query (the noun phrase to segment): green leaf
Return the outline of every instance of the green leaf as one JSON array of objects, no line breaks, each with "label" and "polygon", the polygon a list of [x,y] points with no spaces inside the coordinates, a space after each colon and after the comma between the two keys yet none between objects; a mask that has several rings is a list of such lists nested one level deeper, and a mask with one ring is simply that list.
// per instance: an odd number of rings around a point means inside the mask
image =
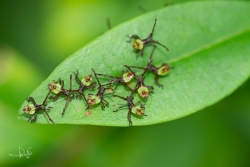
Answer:
[{"label": "green leaf", "polygon": [[[160,46],[155,50],[153,65],[159,65],[165,62],[174,67],[167,76],[160,77],[159,82],[165,86],[163,90],[154,84],[153,80],[155,76],[151,73],[146,73],[145,84],[154,86],[154,93],[150,95],[148,99],[145,103],[147,117],[140,118],[132,115],[133,125],[146,125],[169,121],[188,115],[217,102],[234,91],[238,87],[249,77],[250,73],[250,18],[250,3],[246,2],[193,2],[171,6],[139,16],[120,25],[105,33],[89,44],[85,46],[68,58],[56,68],[53,72],[31,95],[41,104],[48,91],[48,84],[60,77],[65,81],[65,88],[69,89],[69,75],[74,73],[78,69],[81,77],[90,74],[93,67],[97,73],[102,73],[114,76],[119,76],[122,70],[126,70],[122,65],[146,66],[153,46],[146,46],[144,57],[139,57],[136,61],[136,54],[132,47],[132,43],[125,42],[129,39],[126,35],[137,34],[142,38],[146,38],[151,31],[154,21],[154,17],[158,19],[153,38],[165,45],[170,49],[170,53]],[[50,117],[58,124],[84,124],[118,126],[128,126],[127,115],[128,109],[122,109],[117,112],[113,112],[119,106],[126,103],[125,101],[108,95],[104,98],[110,103],[110,107],[102,111],[100,106],[94,107],[90,116],[87,116],[85,111],[86,107],[84,100],[73,99],[69,104],[64,116],[61,115],[66,100],[62,97],[55,102],[49,101],[48,106],[54,107],[49,112]],[[50,123],[45,114],[41,111],[36,122],[39,123]],[[120,85],[116,93],[125,97],[130,92]],[[23,113],[22,109],[28,102],[24,102],[19,113],[19,119],[27,121],[28,115]],[[79,88],[77,82],[73,79],[73,89]],[[103,76],[101,82],[108,82]],[[84,94],[91,92],[95,95],[96,91],[89,91]],[[136,95],[135,102],[140,99]]]}]

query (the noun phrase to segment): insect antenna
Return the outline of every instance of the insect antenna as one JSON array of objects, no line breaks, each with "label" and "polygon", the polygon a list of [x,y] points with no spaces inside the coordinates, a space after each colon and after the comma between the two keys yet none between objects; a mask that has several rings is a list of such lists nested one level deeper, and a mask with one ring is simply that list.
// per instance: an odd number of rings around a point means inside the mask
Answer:
[{"label": "insect antenna", "polygon": [[156,25],[157,19],[156,17],[155,20],[152,30],[152,31],[149,36],[152,37],[153,35],[154,29]]},{"label": "insect antenna", "polygon": [[90,69],[93,71],[98,83],[99,87],[99,88],[103,86],[100,84],[100,83],[96,73],[93,68]]}]

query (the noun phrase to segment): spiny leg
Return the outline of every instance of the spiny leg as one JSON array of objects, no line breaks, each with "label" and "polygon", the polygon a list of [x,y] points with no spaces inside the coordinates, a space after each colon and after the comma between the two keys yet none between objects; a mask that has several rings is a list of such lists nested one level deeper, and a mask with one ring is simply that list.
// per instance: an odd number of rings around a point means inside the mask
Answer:
[{"label": "spiny leg", "polygon": [[126,101],[127,101],[127,99],[121,96],[117,95],[113,95],[113,97],[118,97]]},{"label": "spiny leg", "polygon": [[150,59],[147,65],[144,69],[144,71],[142,75],[141,76],[143,77],[148,69],[149,69],[149,67],[151,64],[153,60],[154,59]]},{"label": "spiny leg", "polygon": [[163,90],[164,86],[158,82],[159,75],[156,75],[154,79],[155,83],[161,88],[162,88]]},{"label": "spiny leg", "polygon": [[96,75],[103,76],[111,78],[115,78],[115,77],[108,75],[104,74],[96,73]]},{"label": "spiny leg", "polygon": [[122,84],[128,89],[132,91],[132,88],[131,88],[125,83]]},{"label": "spiny leg", "polygon": [[38,113],[36,112],[33,117],[30,117],[29,120],[31,123],[36,121]]},{"label": "spiny leg", "polygon": [[97,86],[93,85],[90,85],[92,86],[87,86],[87,88],[92,89],[93,89]]},{"label": "spiny leg", "polygon": [[103,101],[101,101],[101,109],[104,110],[105,109],[105,105]]},{"label": "spiny leg", "polygon": [[46,96],[46,97],[43,102],[42,104],[43,104],[44,106],[47,101],[47,99],[49,95],[51,92],[50,90],[47,95]]},{"label": "spiny leg", "polygon": [[70,73],[70,87],[69,91],[73,90],[72,89],[72,75]]},{"label": "spiny leg", "polygon": [[146,86],[149,90],[150,88],[150,92],[151,92],[155,89],[154,88],[153,86]]},{"label": "spiny leg", "polygon": [[131,114],[131,110],[129,110],[128,113],[127,118],[129,122],[129,126],[132,126]]},{"label": "spiny leg", "polygon": [[142,107],[141,101],[139,101],[136,103],[134,104],[136,105],[140,104]]},{"label": "spiny leg", "polygon": [[68,97],[65,105],[63,110],[62,115],[64,115],[66,109],[68,104],[71,99],[71,97]]},{"label": "spiny leg", "polygon": [[36,106],[37,105],[33,97],[28,97],[27,100],[27,102],[30,102],[30,100],[33,104],[34,105]]},{"label": "spiny leg", "polygon": [[53,80],[55,83],[60,83],[61,85],[61,80],[60,77],[57,81]]},{"label": "spiny leg", "polygon": [[142,69],[146,69],[143,67],[131,66],[128,67],[133,68]]},{"label": "spiny leg", "polygon": [[63,89],[64,87],[64,80],[60,80],[60,84]]},{"label": "spiny leg", "polygon": [[104,99],[101,100],[106,103],[103,103],[108,107],[109,107],[109,103]]},{"label": "spiny leg", "polygon": [[93,71],[97,81],[100,88],[102,85],[100,83],[95,71],[92,67],[91,70]]},{"label": "spiny leg", "polygon": [[55,125],[54,121],[52,120],[46,110],[46,108],[44,111],[48,118],[52,123],[53,124]]},{"label": "spiny leg", "polygon": [[152,59],[152,57],[156,48],[156,46],[154,46],[154,49],[153,47],[152,51],[150,55],[150,59]]},{"label": "spiny leg", "polygon": [[122,105],[124,106],[119,106],[117,110],[116,110],[112,112],[116,112],[122,108],[123,108],[127,107],[125,108],[129,107],[126,105]]},{"label": "spiny leg", "polygon": [[168,51],[170,50],[164,45],[158,42],[159,41],[152,40],[152,43],[155,43],[163,47]]},{"label": "spiny leg", "polygon": [[81,95],[82,97],[81,92],[83,92],[79,89],[77,90],[72,90],[68,93],[72,93],[73,95],[72,96],[74,99],[74,95],[77,93],[79,94],[76,96],[76,100],[77,98],[81,99]]},{"label": "spiny leg", "polygon": [[[150,57],[149,62],[145,68],[141,67],[133,66],[128,66],[130,67],[140,69],[148,69],[152,62],[153,61],[152,56],[154,52],[154,51],[156,48],[156,47],[155,45],[151,53]],[[145,72],[144,71],[144,73],[145,73]]]},{"label": "spiny leg", "polygon": [[131,42],[132,39],[139,39],[141,38],[137,35],[135,34],[131,36],[127,36],[129,37],[129,40],[126,42]]},{"label": "spiny leg", "polygon": [[91,109],[91,107],[88,102],[84,94],[82,96],[84,99],[87,105],[88,106],[86,110],[89,109]]},{"label": "spiny leg", "polygon": [[131,91],[130,96],[134,96],[133,95],[136,91],[137,89],[138,91],[139,86],[139,82],[137,82],[137,83],[133,90]]},{"label": "spiny leg", "polygon": [[106,107],[104,106],[109,107],[109,103],[104,99],[102,99],[101,102],[101,107],[103,111],[105,108]]},{"label": "spiny leg", "polygon": [[113,93],[112,94],[114,95],[116,89],[119,83],[120,82],[118,82],[113,89]]},{"label": "spiny leg", "polygon": [[139,54],[137,54],[136,58],[137,60],[139,56],[143,56],[144,54],[144,46],[139,52]]},{"label": "spiny leg", "polygon": [[103,86],[110,85],[117,81],[118,80],[120,80],[116,77],[115,77],[108,75],[104,74],[96,73],[96,75],[103,76],[114,79],[112,81],[111,79],[108,83],[101,85]]},{"label": "spiny leg", "polygon": [[[147,65],[144,69],[144,71],[142,75],[141,76],[143,77],[151,64],[153,60],[154,59],[150,59]],[[130,66],[124,65],[125,67],[129,69],[129,71],[130,71],[134,74],[132,75],[136,76],[136,77],[138,81],[138,76],[137,76],[134,71],[133,72],[131,68],[130,67]],[[136,66],[131,66],[133,67],[134,67]]]},{"label": "spiny leg", "polygon": [[55,100],[59,97],[61,93],[59,93],[54,96],[50,96],[50,99]]},{"label": "spiny leg", "polygon": [[81,83],[81,79],[80,81],[79,76],[78,70],[73,74],[75,74],[75,78],[77,81],[77,82]]},{"label": "spiny leg", "polygon": [[130,73],[131,71],[133,75],[136,76],[135,72],[129,67],[131,66],[124,65],[125,67],[129,69]]},{"label": "spiny leg", "polygon": [[110,85],[114,82],[109,82],[102,85],[103,86]]}]

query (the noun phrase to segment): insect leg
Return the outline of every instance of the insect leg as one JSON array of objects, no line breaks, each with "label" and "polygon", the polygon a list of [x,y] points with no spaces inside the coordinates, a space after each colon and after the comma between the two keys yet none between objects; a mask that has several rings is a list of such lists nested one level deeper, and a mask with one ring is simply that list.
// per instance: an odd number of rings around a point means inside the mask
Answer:
[{"label": "insect leg", "polygon": [[29,103],[31,101],[33,104],[34,105],[36,106],[37,105],[33,97],[28,97],[27,100]]},{"label": "insect leg", "polygon": [[129,40],[126,42],[131,42],[132,39],[139,39],[141,38],[137,35],[135,34],[131,36],[127,36],[129,37]]},{"label": "insect leg", "polygon": [[71,97],[68,97],[65,105],[63,110],[62,115],[64,115],[66,108],[68,104],[71,99]]},{"label": "insect leg", "polygon": [[116,112],[122,108],[128,107],[128,105],[122,105],[124,106],[119,106],[117,110],[116,110],[112,112]]},{"label": "insect leg", "polygon": [[55,125],[54,121],[52,120],[46,110],[46,108],[44,111],[48,118],[52,123],[53,124]]}]

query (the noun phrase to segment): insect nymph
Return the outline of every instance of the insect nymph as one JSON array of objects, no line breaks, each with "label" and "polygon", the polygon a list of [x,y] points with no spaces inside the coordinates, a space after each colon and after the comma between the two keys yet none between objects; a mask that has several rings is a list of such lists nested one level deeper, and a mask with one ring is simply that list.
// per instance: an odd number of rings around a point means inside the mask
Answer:
[{"label": "insect nymph", "polygon": [[132,126],[131,114],[133,113],[134,114],[140,116],[147,116],[144,113],[145,108],[144,105],[141,104],[141,101],[138,101],[135,105],[133,102],[133,97],[132,95],[125,97],[123,97],[118,95],[114,95],[112,96],[117,97],[126,101],[127,101],[127,105],[120,106],[117,110],[113,111],[116,112],[119,110],[119,109],[127,107],[129,108],[127,116],[129,123],[130,126]]},{"label": "insect nymph", "polygon": [[[152,62],[154,60],[150,59],[147,65],[144,70],[143,74],[139,76],[134,73],[129,66],[125,65],[124,66],[130,70],[135,76],[137,80],[137,82],[135,88],[131,91],[131,95],[133,95],[133,94],[136,90],[140,96],[145,99],[147,99],[150,92],[152,92],[154,88],[153,86],[146,86],[144,82],[144,76],[147,70],[148,70],[148,67]],[[149,90],[150,89],[152,90]]]},{"label": "insect nymph", "polygon": [[142,39],[137,35],[135,34],[129,37],[131,39],[127,42],[131,42],[132,39],[135,39],[133,45],[133,46],[136,50],[140,51],[139,55],[142,56],[143,56],[144,52],[144,49],[145,45],[149,44],[150,43],[154,43],[159,45],[163,47],[168,51],[170,50],[164,45],[159,42],[154,40],[153,37],[154,30],[156,23],[157,19],[155,17],[155,22],[153,26],[152,30],[148,37],[144,39]]},{"label": "insect nymph", "polygon": [[97,81],[98,85],[99,85],[97,94],[96,95],[90,94],[88,94],[88,100],[87,98],[88,108],[86,109],[91,109],[91,106],[101,103],[101,108],[103,109],[106,107],[104,106],[109,107],[109,103],[103,98],[105,90],[112,89],[110,88],[106,88],[102,85],[101,85],[96,73],[93,68],[91,70],[93,71]]},{"label": "insect nymph", "polygon": [[95,87],[95,85],[90,86],[92,83],[92,75],[90,75],[84,76],[80,81],[78,70],[75,73],[75,78],[79,84],[79,88],[76,90],[71,90],[71,93],[72,91],[75,95],[77,92],[78,96],[77,94],[76,98],[81,98],[83,97],[88,106],[88,104],[87,100],[84,94],[84,91],[87,89],[94,89]]},{"label": "insect nymph", "polygon": [[24,112],[28,114],[34,114],[34,115],[33,119],[31,116],[29,119],[30,122],[35,122],[37,118],[38,112],[38,111],[43,110],[45,114],[46,114],[48,118],[51,122],[51,123],[55,125],[54,121],[52,120],[47,112],[47,111],[51,109],[51,107],[47,107],[46,109],[46,104],[48,97],[50,93],[50,91],[46,96],[46,98],[44,100],[42,104],[36,104],[36,103],[33,97],[28,97],[27,100],[28,102],[32,102],[32,104],[30,104],[26,105],[23,109]]},{"label": "insect nymph", "polygon": [[119,83],[123,84],[124,86],[130,90],[132,90],[127,84],[134,78],[134,74],[130,71],[124,73],[124,71],[122,71],[122,75],[119,77],[115,77],[108,75],[104,74],[100,74],[96,73],[96,75],[103,76],[110,78],[111,78],[113,79],[108,82],[109,83],[103,84],[103,86],[108,85],[110,85],[114,83],[117,83],[113,89],[113,95]]},{"label": "insect nymph", "polygon": [[71,102],[72,96],[71,94],[72,90],[72,75],[70,75],[70,89],[68,90],[64,88],[64,80],[61,80],[59,77],[58,81],[55,81],[48,85],[49,88],[51,92],[55,94],[55,96],[50,96],[50,99],[55,100],[61,95],[62,95],[66,96],[67,100],[66,98],[66,103],[63,109],[62,115],[64,115],[66,109],[69,102],[70,100]]},{"label": "insect nymph", "polygon": [[[153,66],[155,65],[150,64],[146,67],[144,68],[145,67],[130,66],[128,67],[133,68],[144,69],[145,71],[145,68],[149,69],[148,70],[153,72],[154,74],[155,72],[155,76],[154,80],[155,82],[159,87],[163,88],[163,85],[158,82],[159,75],[160,76],[162,76],[167,75],[171,68],[168,64],[164,63],[161,63],[163,64],[159,67]],[[152,58],[154,51],[156,47],[157,46],[155,46],[152,51],[150,56],[150,60],[152,60]]]}]

